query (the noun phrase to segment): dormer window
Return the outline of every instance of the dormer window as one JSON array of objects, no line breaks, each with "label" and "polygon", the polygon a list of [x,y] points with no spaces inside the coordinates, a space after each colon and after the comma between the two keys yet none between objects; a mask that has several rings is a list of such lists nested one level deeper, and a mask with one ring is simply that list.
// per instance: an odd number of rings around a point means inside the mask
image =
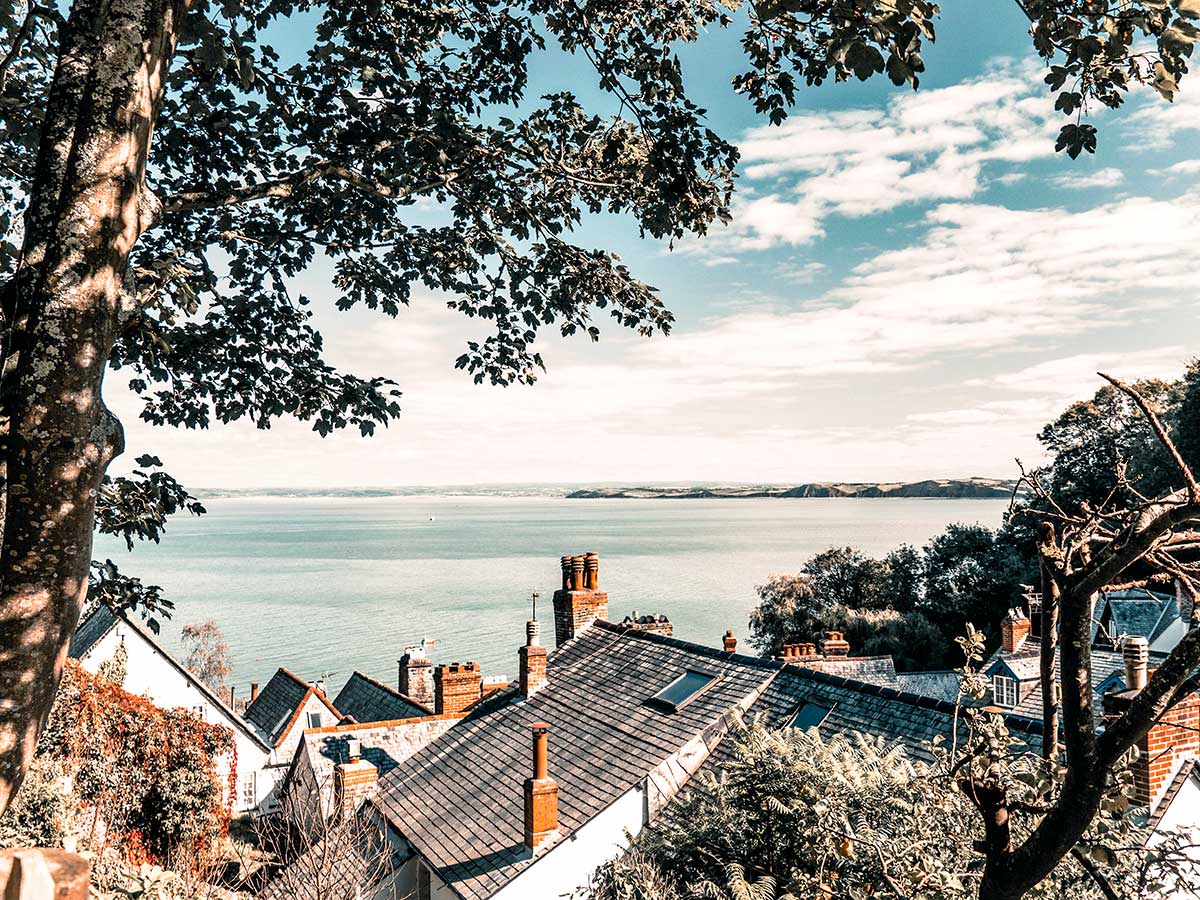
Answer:
[{"label": "dormer window", "polygon": [[996,704],[1003,707],[1017,707],[1019,700],[1019,694],[1018,683],[1015,679],[1005,675],[997,674],[993,676],[993,699]]},{"label": "dormer window", "polygon": [[691,702],[715,681],[716,676],[710,673],[692,670],[688,670],[678,677],[647,702],[667,712],[677,712]]},{"label": "dormer window", "polygon": [[820,726],[829,714],[832,707],[813,702],[805,702],[797,709],[789,724],[789,728],[806,730]]}]

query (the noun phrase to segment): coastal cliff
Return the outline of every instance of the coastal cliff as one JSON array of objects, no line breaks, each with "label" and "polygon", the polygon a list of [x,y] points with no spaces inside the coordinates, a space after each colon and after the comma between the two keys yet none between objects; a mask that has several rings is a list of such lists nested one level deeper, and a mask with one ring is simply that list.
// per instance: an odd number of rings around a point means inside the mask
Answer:
[{"label": "coastal cliff", "polygon": [[565,495],[571,499],[733,499],[756,498],[885,498],[1002,499],[1012,496],[1015,481],[974,477],[965,479],[932,479],[908,483],[862,483],[816,482],[791,486],[690,486],[601,488],[576,490]]}]

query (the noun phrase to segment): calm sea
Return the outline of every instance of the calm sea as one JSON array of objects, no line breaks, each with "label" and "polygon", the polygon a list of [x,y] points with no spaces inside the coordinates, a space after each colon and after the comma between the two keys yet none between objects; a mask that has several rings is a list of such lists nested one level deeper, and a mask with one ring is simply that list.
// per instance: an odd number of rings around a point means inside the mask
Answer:
[{"label": "calm sea", "polygon": [[513,674],[533,591],[541,593],[541,619],[550,621],[550,597],[559,582],[559,556],[593,550],[601,555],[600,586],[609,592],[612,619],[633,611],[667,613],[679,637],[716,646],[727,627],[744,641],[748,614],[755,603],[754,587],[772,574],[796,571],[806,557],[831,545],[852,545],[878,555],[903,542],[921,545],[951,521],[998,526],[1008,501],[912,499],[581,500],[541,497],[419,497],[336,499],[232,498],[207,501],[208,516],[173,519],[161,545],[141,545],[128,554],[121,542],[98,538],[96,557],[112,556],[126,571],[163,588],[178,610],[162,630],[165,643],[175,650],[180,625],[215,618],[231,646],[239,693],[250,680],[265,681],[280,664],[311,680],[328,672],[335,691],[355,668],[394,685],[401,648],[424,637],[435,639],[434,661],[478,660],[487,674]]}]

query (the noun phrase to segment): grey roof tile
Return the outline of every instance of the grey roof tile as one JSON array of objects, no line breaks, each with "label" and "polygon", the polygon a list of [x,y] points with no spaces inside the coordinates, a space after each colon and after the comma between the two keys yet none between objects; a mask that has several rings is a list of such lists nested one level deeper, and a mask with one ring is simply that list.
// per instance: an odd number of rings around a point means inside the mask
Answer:
[{"label": "grey roof tile", "polygon": [[[297,711],[307,699],[310,693],[318,693],[312,686],[281,666],[245,711],[244,718],[270,737],[271,742],[278,743],[289,729]],[[320,695],[326,704],[336,713],[337,709]]]},{"label": "grey roof tile", "polygon": [[80,659],[116,624],[117,619],[110,607],[101,603],[79,624],[70,642],[68,654],[71,659]]},{"label": "grey roof tile", "polygon": [[[523,780],[529,775],[530,725],[540,720],[550,723],[550,772],[559,782],[560,834],[569,835],[646,778],[648,773],[772,678],[780,664],[599,623],[548,657],[548,685],[528,700],[509,689],[484,701],[463,721],[425,749],[413,755],[384,778],[374,803],[463,898],[482,900],[506,884],[531,862],[523,842]],[[718,678],[702,693],[675,713],[666,713],[646,702],[688,668],[713,672]]]},{"label": "grey roof tile", "polygon": [[343,716],[352,716],[359,724],[403,719],[434,714],[432,709],[361,672],[355,671],[332,703]]}]

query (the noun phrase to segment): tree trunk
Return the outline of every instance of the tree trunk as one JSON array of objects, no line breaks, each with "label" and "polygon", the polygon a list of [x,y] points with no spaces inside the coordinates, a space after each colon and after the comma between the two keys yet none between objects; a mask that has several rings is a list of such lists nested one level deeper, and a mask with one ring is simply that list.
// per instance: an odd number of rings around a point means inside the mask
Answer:
[{"label": "tree trunk", "polygon": [[148,223],[144,176],[152,132],[186,0],[77,0],[60,35],[60,53],[48,101],[20,266],[3,291],[4,337],[0,375],[0,458],[4,480],[0,588],[0,814],[7,807],[27,769],[58,686],[69,643],[85,596],[91,552],[96,490],[109,462],[124,449],[120,426],[100,398],[106,360],[133,308],[123,285],[130,252]]}]

